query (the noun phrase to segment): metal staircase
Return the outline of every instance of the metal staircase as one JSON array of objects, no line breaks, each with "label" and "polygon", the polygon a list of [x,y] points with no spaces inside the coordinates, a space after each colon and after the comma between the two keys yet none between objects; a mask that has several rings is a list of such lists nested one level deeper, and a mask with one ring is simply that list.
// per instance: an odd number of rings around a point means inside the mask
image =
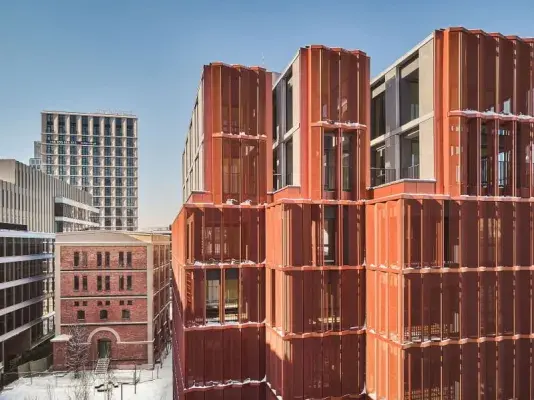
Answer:
[{"label": "metal staircase", "polygon": [[103,375],[107,373],[109,366],[110,361],[109,358],[99,358],[98,360],[94,371],[96,375]]}]

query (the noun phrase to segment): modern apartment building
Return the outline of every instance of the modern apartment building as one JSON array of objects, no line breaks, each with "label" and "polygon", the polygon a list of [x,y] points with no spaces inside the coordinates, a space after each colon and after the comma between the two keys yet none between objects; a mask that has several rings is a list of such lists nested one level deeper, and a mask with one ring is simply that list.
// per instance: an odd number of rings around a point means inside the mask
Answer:
[{"label": "modern apartment building", "polygon": [[102,210],[99,222],[102,228],[108,230],[122,230],[135,231],[138,227],[138,118],[130,114],[76,113],[59,111],[42,111],[41,116],[41,168],[44,172],[92,194],[94,206]]},{"label": "modern apartment building", "polygon": [[367,339],[366,390],[371,398],[404,399],[438,398],[449,399],[533,399],[531,354],[533,327],[532,310],[533,220],[534,40],[458,28],[436,31],[372,81],[371,168],[372,186],[366,208]]},{"label": "modern apartment building", "polygon": [[90,220],[99,212],[92,205],[91,195],[44,174],[35,169],[14,160],[0,160],[0,372],[5,383],[17,378],[17,365],[50,355],[50,340],[53,334],[55,309],[54,294],[54,265],[53,260],[55,231],[89,229],[98,225]]},{"label": "modern apartment building", "polygon": [[[282,74],[260,73],[272,78],[272,91],[264,105],[257,101],[263,99],[261,74],[253,90],[247,77],[252,69],[215,64],[205,67],[183,157],[184,204],[172,227],[174,284],[173,307],[175,395],[188,399],[234,398],[249,399],[365,398],[376,399],[534,399],[532,345],[534,330],[532,291],[534,196],[534,40],[451,27],[438,30],[372,80],[369,76],[369,59],[364,52],[314,46],[302,48]],[[250,111],[263,121],[258,131],[259,157],[248,150]]]},{"label": "modern apartment building", "polygon": [[264,392],[265,362],[265,206],[268,188],[272,186],[271,166],[269,162],[272,146],[271,99],[272,75],[261,68],[213,63],[204,68],[183,156],[185,204],[172,227],[174,280],[173,295],[173,355],[176,395],[181,399],[212,398],[219,396],[237,396],[249,399],[261,398]]},{"label": "modern apartment building", "polygon": [[101,231],[60,233],[56,240],[56,266],[55,271],[57,312],[56,317],[56,337],[52,340],[54,349],[54,369],[66,369],[66,348],[72,337],[71,327],[76,326],[86,329],[87,340],[90,344],[89,357],[91,364],[100,359],[106,359],[106,365],[127,366],[152,366],[161,359],[162,352],[170,341],[170,325],[169,320],[171,267],[170,262],[170,236],[148,233],[107,232]]}]

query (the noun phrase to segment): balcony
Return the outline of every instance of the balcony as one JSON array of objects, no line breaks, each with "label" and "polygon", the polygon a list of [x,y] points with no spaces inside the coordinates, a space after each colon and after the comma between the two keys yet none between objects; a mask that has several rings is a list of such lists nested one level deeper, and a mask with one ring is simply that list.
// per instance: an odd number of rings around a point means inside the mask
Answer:
[{"label": "balcony", "polygon": [[371,168],[371,186],[374,187],[393,182],[396,180],[396,170],[393,168]]},{"label": "balcony", "polygon": [[414,164],[416,165],[411,165],[407,167],[402,168],[401,173],[401,179],[419,179],[420,175],[419,174],[419,164]]}]

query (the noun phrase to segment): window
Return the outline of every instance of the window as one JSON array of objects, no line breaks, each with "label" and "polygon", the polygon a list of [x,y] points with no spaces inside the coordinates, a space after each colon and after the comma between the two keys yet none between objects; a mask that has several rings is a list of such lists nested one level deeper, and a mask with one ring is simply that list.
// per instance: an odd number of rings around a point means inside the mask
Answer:
[{"label": "window", "polygon": [[352,169],[353,165],[352,156],[352,135],[344,134],[342,138],[342,146],[343,150],[342,159],[342,171],[343,191],[351,191],[352,185]]},{"label": "window", "polygon": [[292,175],[293,171],[293,152],[292,139],[288,140],[285,145],[286,167],[286,183],[285,181],[286,186],[288,185],[292,185],[293,183]]},{"label": "window", "polygon": [[102,301],[98,301],[97,304],[98,306],[102,306],[103,305]]},{"label": "window", "polygon": [[124,301],[122,300],[118,303],[120,303],[120,305],[124,305]]},{"label": "window", "polygon": [[336,174],[335,173],[336,166],[335,157],[336,150],[335,149],[335,137],[333,133],[329,133],[324,135],[323,148],[323,187],[325,191],[334,191],[336,186],[335,183]]},{"label": "window", "polygon": [[324,230],[323,235],[324,255],[324,259],[325,265],[334,265],[336,262],[335,254],[336,255],[336,245],[335,241],[336,227],[337,206],[325,206],[324,213]]},{"label": "window", "polygon": [[99,135],[100,133],[100,121],[99,117],[93,117],[93,135]]},{"label": "window", "polygon": [[75,267],[79,266],[80,259],[80,255],[79,252],[75,251],[74,254],[74,265]]},{"label": "window", "polygon": [[73,176],[77,175],[77,171],[75,166],[71,166],[70,169],[70,175]]},{"label": "window", "polygon": [[110,276],[105,276],[105,290],[108,291],[110,290]]},{"label": "window", "polygon": [[119,251],[119,265],[120,267],[124,266],[124,253],[123,251]]},{"label": "window", "polygon": [[101,252],[97,252],[97,266],[100,267],[102,266],[102,254]]},{"label": "window", "polygon": [[89,290],[88,289],[87,276],[83,276],[82,279],[82,289],[85,291]]},{"label": "window", "polygon": [[225,321],[238,321],[239,288],[239,270],[235,268],[230,269],[225,269],[225,309],[224,311],[225,315]]},{"label": "window", "polygon": [[129,267],[133,266],[132,265],[132,252],[127,252],[127,258],[126,265]]},{"label": "window", "polygon": [[102,291],[102,276],[97,276],[97,289],[98,291]]},{"label": "window", "polygon": [[108,300],[109,301],[105,301],[105,305],[108,306],[110,305],[110,301]]},{"label": "window", "polygon": [[81,266],[87,266],[88,262],[88,256],[86,251],[82,251],[84,252],[81,252]]},{"label": "window", "polygon": [[82,304],[83,306],[87,306],[87,301],[83,301]]},{"label": "window", "polygon": [[219,303],[221,272],[220,270],[213,270],[211,269],[206,271],[206,322],[220,322],[219,313]]},{"label": "window", "polygon": [[79,306],[79,302],[77,301],[75,301],[74,304],[74,306]]},{"label": "window", "polygon": [[115,186],[119,187],[123,186],[122,178],[118,177],[119,178],[116,178]]},{"label": "window", "polygon": [[286,132],[290,130],[293,126],[293,89],[292,74],[290,73],[285,79],[285,86],[286,108]]},{"label": "window", "polygon": [[77,291],[79,290],[79,278],[78,276],[74,276],[74,282],[73,287],[74,285],[74,290]]},{"label": "window", "polygon": [[119,290],[124,290],[124,276],[120,276],[119,279]]},{"label": "window", "polygon": [[133,276],[129,275],[127,277],[127,290],[132,290],[132,277]]},{"label": "window", "polygon": [[85,320],[85,311],[83,310],[77,310],[77,319],[80,320]]},{"label": "window", "polygon": [[121,138],[116,138],[115,141],[115,145],[116,147],[120,147],[124,144],[123,143]]},{"label": "window", "polygon": [[108,316],[108,314],[107,310],[103,309],[102,311],[101,309],[99,315],[101,320],[107,320]]},{"label": "window", "polygon": [[129,305],[133,305],[133,301],[132,300],[128,300],[127,303]]},{"label": "window", "polygon": [[110,267],[110,254],[109,252],[105,252],[105,265],[106,267]]},{"label": "window", "polygon": [[130,318],[130,311],[128,310],[122,310],[122,319],[129,320]]}]

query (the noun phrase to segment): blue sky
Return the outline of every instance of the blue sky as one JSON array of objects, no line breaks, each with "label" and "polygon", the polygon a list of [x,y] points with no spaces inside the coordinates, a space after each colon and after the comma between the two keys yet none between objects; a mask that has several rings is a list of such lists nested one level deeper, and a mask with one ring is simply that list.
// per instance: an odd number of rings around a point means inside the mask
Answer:
[{"label": "blue sky", "polygon": [[373,75],[379,72],[437,28],[452,26],[462,26],[525,36],[534,36],[534,5],[531,0],[441,1],[420,0],[394,1],[367,0],[326,1],[182,0],[166,1],[106,0],[32,0],[0,1],[0,157],[10,157],[25,161],[32,155],[33,141],[39,138],[40,125],[39,114],[44,108],[87,112],[102,109],[131,110],[139,116],[140,176],[140,227],[171,224],[181,204],[181,153],[202,65],[214,61],[252,65],[263,65],[268,69],[281,71],[302,45],[319,44],[364,50],[371,56]]}]

